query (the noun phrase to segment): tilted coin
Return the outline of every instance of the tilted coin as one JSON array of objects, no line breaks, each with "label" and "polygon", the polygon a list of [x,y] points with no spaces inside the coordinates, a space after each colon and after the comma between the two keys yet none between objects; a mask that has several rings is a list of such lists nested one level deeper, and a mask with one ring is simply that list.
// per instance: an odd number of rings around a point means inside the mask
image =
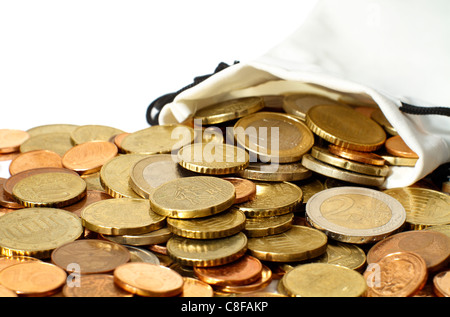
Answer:
[{"label": "tilted coin", "polygon": [[112,127],[101,125],[83,125],[75,128],[70,134],[72,142],[76,145],[79,144],[91,141],[108,141],[111,137],[124,132],[120,129]]},{"label": "tilted coin", "polygon": [[105,163],[115,157],[118,153],[118,149],[113,143],[105,141],[89,141],[75,146],[68,150],[62,157],[62,163],[65,168],[71,169],[81,174],[90,174],[99,171]]},{"label": "tilted coin", "polygon": [[55,133],[39,134],[31,137],[20,145],[20,151],[22,153],[27,152],[35,150],[49,150],[57,153],[62,157],[67,151],[73,147],[70,133]]},{"label": "tilted coin", "polygon": [[185,219],[188,218],[198,218],[212,215],[224,211],[233,205],[235,198],[235,188],[230,182],[213,176],[193,176],[195,177],[180,178],[172,180],[157,187],[151,194],[149,198],[152,210],[155,212],[168,217]]},{"label": "tilted coin", "polygon": [[147,157],[146,155],[140,154],[128,154],[115,157],[103,165],[100,171],[100,183],[105,192],[116,198],[141,198],[130,186],[130,178],[132,167],[139,161]]},{"label": "tilted coin", "polygon": [[343,242],[360,244],[379,241],[400,230],[404,225],[406,218],[406,212],[402,205],[395,199],[388,195],[376,190],[360,187],[337,187],[322,191],[311,197],[306,206],[306,217],[308,222],[314,227],[323,231],[332,239]]},{"label": "tilted coin", "polygon": [[161,264],[160,263],[159,259],[155,254],[148,250],[138,247],[126,245],[125,247],[127,248],[130,253],[130,262],[142,262],[151,263],[157,265]]},{"label": "tilted coin", "polygon": [[23,143],[30,138],[30,135],[25,131],[14,129],[0,129],[0,153],[10,153],[18,151]]},{"label": "tilted coin", "polygon": [[429,226],[423,229],[423,230],[428,231],[435,231],[440,232],[450,237],[450,224],[445,224],[447,225],[435,225]]},{"label": "tilted coin", "polygon": [[234,204],[238,204],[251,200],[255,197],[256,193],[256,185],[253,181],[246,179],[238,177],[224,177],[223,179],[228,181],[230,182],[235,186],[236,196],[234,203]]},{"label": "tilted coin", "polygon": [[343,104],[335,100],[326,97],[322,95],[318,95],[309,93],[290,93],[285,96],[283,100],[283,108],[286,113],[298,116],[301,120],[305,121],[307,112],[313,107],[317,105],[326,104],[332,104],[343,105]]},{"label": "tilted coin", "polygon": [[36,126],[27,130],[27,131],[30,136],[34,136],[42,134],[61,133],[71,133],[72,131],[78,127],[78,125],[72,124],[46,124],[48,125],[44,125]]},{"label": "tilted coin", "polygon": [[80,239],[60,246],[53,251],[51,255],[51,262],[64,270],[68,272],[74,272],[80,274],[92,274],[112,272],[118,266],[129,261],[131,256],[130,253],[126,247],[112,242],[96,239]]},{"label": "tilted coin", "polygon": [[394,252],[384,256],[375,263],[371,263],[366,270],[364,274],[368,286],[366,297],[405,297],[412,296],[424,287],[428,276],[427,267],[423,258],[418,254],[411,252]]},{"label": "tilted coin", "polygon": [[325,189],[323,182],[316,178],[310,178],[312,179],[308,179],[298,182],[294,182],[294,184],[298,186],[302,191],[303,194],[302,201],[303,204],[306,204],[310,198],[311,197],[315,194]]},{"label": "tilted coin", "polygon": [[18,202],[27,207],[63,207],[74,203],[82,199],[86,194],[86,183],[81,177],[67,173],[56,172],[54,173],[42,173],[29,176],[19,181],[13,188],[12,195]]},{"label": "tilted coin", "polygon": [[376,122],[385,129],[386,132],[393,136],[398,135],[398,133],[394,127],[392,125],[387,119],[381,109],[376,109],[371,113],[370,118]]},{"label": "tilted coin", "polygon": [[169,256],[175,261],[183,265],[205,267],[223,265],[235,261],[245,254],[247,250],[247,244],[248,240],[244,233],[240,232],[236,234],[228,237],[213,239],[190,239],[174,235],[167,243],[167,251]]},{"label": "tilted coin", "polygon": [[[377,166],[375,165],[357,162],[351,160],[334,154],[329,151],[329,149],[321,147],[315,146],[311,150],[311,156],[316,159],[324,163],[349,171],[362,174],[375,176],[380,177],[384,177],[388,175],[390,171],[389,167],[387,165]],[[360,152],[363,153],[369,154],[369,152]]]},{"label": "tilted coin", "polygon": [[234,174],[246,168],[249,163],[249,155],[244,149],[228,144],[224,144],[210,143],[206,144],[202,143],[194,143],[181,148],[178,153],[179,164],[184,168],[191,171],[203,174],[214,175]]},{"label": "tilted coin", "polygon": [[293,223],[294,213],[283,214],[283,215],[268,217],[256,217],[252,218],[248,217],[245,222],[245,226],[244,233],[249,237],[260,237],[270,235],[278,234],[286,231],[290,229]]},{"label": "tilted coin", "polygon": [[238,210],[232,208],[228,210],[215,215],[193,219],[185,219],[167,218],[167,226],[172,233],[184,237],[194,239],[211,239],[220,238],[236,234],[244,229],[246,221],[246,217],[244,213]]},{"label": "tilted coin", "polygon": [[64,297],[130,297],[134,295],[130,293],[117,286],[114,281],[114,276],[107,274],[90,274],[88,275],[83,275],[80,279],[80,283],[78,284],[74,283],[74,285],[68,284],[64,285],[63,292]]},{"label": "tilted coin", "polygon": [[82,210],[91,204],[102,200],[110,199],[114,198],[102,191],[96,190],[87,190],[86,192],[86,196],[81,200],[74,204],[60,208],[69,211],[75,214],[79,217],[81,217],[81,214]]},{"label": "tilted coin", "polygon": [[11,213],[6,214],[0,217],[0,242],[1,254],[6,256],[23,255],[35,257],[40,259],[49,257],[52,250],[64,244],[75,240],[79,238],[83,232],[81,221],[76,215],[64,210],[52,208],[38,207],[40,208],[24,208]]},{"label": "tilted coin", "polygon": [[227,264],[211,267],[193,267],[196,276],[201,280],[211,285],[220,285],[224,286],[231,285],[241,285],[250,284],[260,278],[263,265],[259,259],[248,255],[245,255],[234,261]]},{"label": "tilted coin", "polygon": [[264,163],[252,162],[243,170],[237,173],[238,175],[244,178],[253,180],[264,181],[278,181],[276,182],[285,181],[297,181],[301,180],[306,179],[312,176],[312,172],[306,168],[299,162],[279,164],[268,164]]},{"label": "tilted coin", "polygon": [[356,151],[340,147],[330,144],[328,147],[329,152],[336,155],[344,158],[362,163],[374,165],[379,166],[385,166],[385,161],[382,157],[375,153],[371,152],[364,152]]},{"label": "tilted coin", "polygon": [[348,268],[325,263],[311,263],[297,266],[285,274],[280,282],[286,295],[296,297],[360,297],[364,295],[367,288],[365,280],[361,274]]},{"label": "tilted coin", "polygon": [[100,178],[100,172],[90,174],[82,175],[81,176],[85,181],[87,186],[87,190],[103,191],[104,192],[105,191],[101,183]]},{"label": "tilted coin", "polygon": [[192,176],[198,176],[198,174],[187,170],[181,167],[171,154],[154,154],[146,157],[136,163],[132,168],[130,175],[130,187],[139,195],[144,198],[149,198],[150,193],[157,187],[173,179]]},{"label": "tilted coin", "polygon": [[386,161],[388,165],[393,166],[401,166],[414,167],[418,160],[418,158],[405,157],[401,157],[390,154],[385,151],[379,151],[378,154]]},{"label": "tilted coin", "polygon": [[450,238],[443,233],[423,230],[414,230],[397,233],[380,241],[371,247],[367,254],[367,264],[378,262],[384,255],[391,253],[407,251],[416,253],[424,259],[429,272],[434,272],[448,265],[450,257]]},{"label": "tilted coin", "polygon": [[20,154],[11,161],[9,168],[10,175],[13,175],[23,171],[32,169],[37,168],[54,167],[61,168],[63,167],[62,163],[62,159],[60,155],[52,151],[46,150],[35,150]]},{"label": "tilted coin", "polygon": [[40,261],[40,259],[28,256],[1,256],[0,259],[0,270],[2,270],[2,269],[15,264],[28,261]]},{"label": "tilted coin", "polygon": [[289,163],[297,161],[306,153],[310,150],[314,143],[314,137],[312,132],[302,121],[295,117],[287,114],[267,112],[259,112],[244,117],[238,120],[233,128],[233,132],[237,145],[243,147],[249,152],[252,162],[255,161],[252,157],[257,157],[259,161],[266,162]]},{"label": "tilted coin", "polygon": [[151,210],[149,201],[144,199],[124,198],[119,199],[114,199],[102,200],[91,204],[83,209],[81,216],[84,227],[92,231],[103,234],[112,235],[141,234],[153,231],[161,228],[165,226],[165,217],[156,213]]},{"label": "tilted coin", "polygon": [[18,295],[13,291],[9,289],[4,286],[0,285],[0,297],[18,297]]},{"label": "tilted coin", "polygon": [[141,296],[156,297],[170,297],[179,295],[183,289],[184,282],[183,278],[180,274],[169,268],[153,264],[141,262],[130,262],[121,265],[114,270],[114,280],[117,285],[128,292]]},{"label": "tilted coin", "polygon": [[207,106],[200,109],[195,112],[194,116],[194,120],[201,120],[201,124],[215,124],[224,122],[236,119],[250,114],[256,112],[260,110],[264,107],[264,100],[260,97],[246,97],[244,98],[238,98],[224,101]]},{"label": "tilted coin", "polygon": [[449,270],[438,273],[433,277],[433,281],[434,291],[438,296],[443,297],[450,297],[450,272]]},{"label": "tilted coin", "polygon": [[293,225],[290,229],[280,234],[248,239],[248,246],[249,254],[261,260],[273,262],[290,262],[301,261],[322,255],[326,250],[327,240],[327,236],[322,232],[316,229],[303,226]]},{"label": "tilted coin", "polygon": [[318,105],[309,110],[306,117],[306,125],[318,136],[333,144],[349,149],[367,152],[374,151],[380,148],[386,140],[386,134],[382,127],[374,121],[360,113],[348,107],[332,105]]},{"label": "tilted coin", "polygon": [[139,246],[156,245],[162,243],[166,243],[173,235],[167,227],[163,227],[163,228],[152,231],[147,233],[135,235],[109,235],[101,234],[102,237],[107,240],[121,244],[124,244],[134,246]]},{"label": "tilted coin", "polygon": [[344,181],[359,184],[361,185],[378,187],[383,185],[385,181],[385,177],[380,176],[376,176],[353,172],[340,168],[334,166],[323,162],[315,158],[311,154],[307,154],[302,157],[302,161],[301,161],[304,166],[312,171],[325,176],[338,179]]},{"label": "tilted coin", "polygon": [[271,270],[267,265],[263,265],[259,279],[249,284],[241,285],[236,285],[214,286],[216,294],[218,293],[229,294],[249,294],[253,292],[264,290],[265,288],[269,286],[273,279],[273,275]]},{"label": "tilted coin", "polygon": [[181,294],[178,296],[183,297],[213,297],[214,295],[214,291],[212,287],[207,283],[201,281],[195,278],[189,277],[183,277],[184,281],[183,289]]},{"label": "tilted coin", "polygon": [[297,206],[302,202],[302,190],[297,186],[288,182],[256,182],[256,195],[253,200],[240,204],[234,205],[240,210],[244,212],[249,217],[266,217],[284,214],[294,211]]},{"label": "tilted coin", "polygon": [[450,223],[450,196],[438,191],[423,188],[407,187],[401,187],[399,188],[393,188],[385,190],[384,193],[398,200],[402,204],[406,211],[406,221],[411,229],[422,229],[434,225],[444,225]]},{"label": "tilted coin", "polygon": [[413,158],[417,159],[418,155],[411,149],[399,135],[398,135],[390,137],[386,140],[385,144],[385,148],[388,153],[399,157]]},{"label": "tilted coin", "polygon": [[66,281],[67,275],[65,271],[58,267],[52,264],[39,261],[33,261],[29,262],[23,262],[7,267],[0,272],[0,284],[15,292],[20,296],[43,297],[49,296],[60,291]]},{"label": "tilted coin", "polygon": [[131,133],[123,138],[121,144],[121,148],[124,153],[140,154],[144,154],[148,155],[153,154],[175,153],[182,147],[193,142],[194,140],[195,134],[193,129],[184,125],[178,124],[171,125],[159,125],[153,126]]}]

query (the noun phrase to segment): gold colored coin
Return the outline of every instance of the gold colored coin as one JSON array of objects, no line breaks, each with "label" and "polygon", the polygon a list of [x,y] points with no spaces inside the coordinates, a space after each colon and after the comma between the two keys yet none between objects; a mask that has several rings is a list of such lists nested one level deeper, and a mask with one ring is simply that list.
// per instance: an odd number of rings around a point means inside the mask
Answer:
[{"label": "gold colored coin", "polygon": [[238,210],[232,208],[228,210],[215,215],[194,219],[183,219],[167,218],[167,226],[172,233],[186,238],[197,239],[212,239],[221,238],[233,235],[243,230],[246,222],[246,217],[244,213]]},{"label": "gold colored coin", "polygon": [[328,149],[322,147],[314,146],[311,150],[311,156],[320,161],[342,169],[362,174],[383,177],[387,176],[390,172],[390,168],[386,165],[378,166],[356,162],[336,155],[331,153]]},{"label": "gold colored coin", "polygon": [[440,232],[450,237],[450,224],[445,224],[447,225],[436,225],[428,226],[422,230],[431,231],[435,231]]},{"label": "gold colored coin", "polygon": [[135,246],[145,246],[157,244],[166,243],[173,235],[167,227],[163,227],[163,228],[152,231],[147,233],[136,235],[109,235],[101,234],[102,237],[107,240],[120,244]]},{"label": "gold colored coin", "polygon": [[382,192],[368,188],[358,187],[337,187],[322,191],[311,197],[306,206],[306,217],[308,222],[314,227],[323,231],[332,239],[343,242],[359,244],[376,242],[396,232],[402,228],[406,219],[406,213],[404,207],[394,198]]},{"label": "gold colored coin", "polygon": [[325,189],[325,187],[323,183],[319,180],[314,178],[310,179],[308,179],[304,181],[294,183],[301,189],[303,194],[302,201],[303,204],[306,204],[310,198],[311,197],[315,194]]},{"label": "gold colored coin", "polygon": [[364,174],[354,172],[342,169],[326,163],[314,158],[311,154],[307,154],[302,157],[301,162],[304,166],[312,171],[325,176],[343,181],[362,185],[369,186],[379,187],[383,185],[385,181],[385,177],[379,176],[375,176]]},{"label": "gold colored coin", "polygon": [[286,182],[255,182],[256,186],[256,195],[253,200],[240,204],[235,205],[237,208],[245,213],[249,217],[267,217],[285,214],[294,211],[297,206],[302,202],[302,191],[299,187],[292,183]]},{"label": "gold colored coin", "polygon": [[450,223],[450,196],[438,191],[423,188],[407,187],[403,187],[401,188],[394,188],[385,190],[384,193],[396,199],[402,204],[406,211],[406,220],[411,230],[420,230],[432,225],[445,225]]},{"label": "gold colored coin", "polygon": [[75,145],[91,141],[109,141],[111,137],[125,132],[121,130],[113,127],[101,125],[83,125],[79,126],[72,131],[70,135],[72,141]]},{"label": "gold colored coin", "polygon": [[264,103],[263,98],[259,97],[247,97],[245,98],[240,98],[229,100],[214,104],[203,108],[196,111],[194,116],[194,120],[201,120],[202,124],[216,124],[232,120],[254,113],[264,108]]},{"label": "gold colored coin", "polygon": [[121,265],[114,270],[114,282],[123,289],[129,292],[140,296],[155,297],[170,297],[179,295],[182,291],[184,282],[183,277],[178,273],[173,270],[166,267],[149,263],[139,262],[130,262]]},{"label": "gold colored coin", "polygon": [[19,203],[27,207],[62,207],[67,206],[79,201],[86,196],[86,189],[87,187],[85,181],[79,176],[67,173],[57,172],[52,173],[48,172],[29,176],[19,181],[13,188],[12,195]]},{"label": "gold colored coin", "polygon": [[28,134],[33,137],[34,136],[42,134],[63,133],[70,133],[78,127],[78,125],[70,124],[49,124],[47,125],[43,125],[34,127],[27,130]]},{"label": "gold colored coin", "polygon": [[100,181],[100,172],[90,174],[82,175],[81,176],[86,183],[87,187],[87,190],[104,191],[104,189]]},{"label": "gold colored coin", "polygon": [[131,234],[133,235],[147,233],[161,228],[165,226],[165,217],[157,214],[151,210],[149,201],[144,199],[122,198],[120,199],[111,199],[99,201],[89,205],[82,211],[81,216],[84,227],[92,231],[103,234],[112,235],[124,235]]},{"label": "gold colored coin", "polygon": [[308,93],[292,93],[286,95],[283,100],[283,109],[286,113],[294,115],[305,121],[307,112],[313,107],[317,105],[326,104],[332,104],[343,105],[343,104],[334,100],[321,95],[312,94]]},{"label": "gold colored coin", "polygon": [[[295,117],[284,113],[264,112],[259,112],[244,117],[238,120],[233,128],[233,132],[236,143],[244,148],[249,152],[251,157],[253,156],[264,162],[292,163],[298,161],[306,153],[310,150],[314,143],[314,137],[312,132],[302,121]],[[256,160],[251,159],[252,162]]]},{"label": "gold colored coin", "polygon": [[326,250],[328,237],[322,232],[316,229],[304,226],[292,225],[291,229],[279,234],[253,238],[249,238],[248,245],[249,254],[261,260],[275,262],[289,262],[302,261],[322,255]]},{"label": "gold colored coin", "polygon": [[179,164],[184,168],[193,172],[210,175],[223,175],[236,173],[246,168],[249,163],[249,155],[245,150],[229,144],[224,144],[210,143],[206,144],[202,143],[196,143],[194,144],[187,145],[180,149],[178,153]]},{"label": "gold colored coin", "polygon": [[288,230],[291,228],[293,222],[294,214],[292,213],[282,215],[269,217],[246,218],[245,227],[244,233],[249,237],[261,237],[271,235],[279,234]]},{"label": "gold colored coin", "polygon": [[450,297],[450,270],[446,270],[448,271],[444,271],[437,274],[433,277],[433,288],[435,293],[440,297]]},{"label": "gold colored coin", "polygon": [[169,256],[175,261],[183,265],[205,267],[221,265],[232,262],[238,259],[246,253],[248,240],[244,233],[240,232],[234,235],[222,238],[214,239],[190,239],[174,235],[167,243],[167,251]]},{"label": "gold colored coin", "polygon": [[195,135],[193,129],[187,126],[179,124],[174,124],[172,125],[157,125],[134,132],[124,137],[121,143],[121,148],[124,153],[139,154],[144,154],[148,155],[153,154],[175,153],[183,146],[192,143],[194,140]]},{"label": "gold colored coin", "polygon": [[386,140],[386,134],[382,127],[374,121],[360,113],[348,107],[332,105],[318,105],[309,110],[306,117],[306,124],[315,134],[329,142],[336,145],[358,151],[369,152],[377,150],[383,145]]},{"label": "gold colored coin", "polygon": [[243,170],[237,173],[240,176],[247,179],[262,181],[274,181],[278,182],[283,181],[297,181],[301,180],[306,179],[312,176],[312,172],[306,168],[299,162],[279,164],[268,164],[264,163],[252,162]]},{"label": "gold colored coin", "polygon": [[55,152],[62,157],[67,151],[73,147],[70,133],[59,132],[61,133],[54,133],[38,134],[29,138],[29,139],[22,143],[20,147],[20,152],[22,153],[37,150],[47,150]]},{"label": "gold colored coin", "polygon": [[137,194],[143,198],[149,198],[151,192],[157,187],[173,179],[198,175],[181,167],[171,154],[153,154],[139,161],[132,167],[129,185]]},{"label": "gold colored coin", "polygon": [[[366,263],[366,255],[363,249],[354,244],[343,243],[333,240],[329,240],[327,246],[326,252],[322,255],[316,258],[306,261],[309,263],[325,263],[342,266],[360,272],[362,272]],[[282,267],[287,271],[299,265],[305,264],[305,262],[293,262],[287,263]]]},{"label": "gold colored coin", "polygon": [[398,135],[398,133],[394,127],[392,125],[387,119],[381,109],[375,109],[371,114],[371,119],[378,123],[378,124],[384,128],[386,132],[393,136]]},{"label": "gold colored coin", "polygon": [[52,264],[39,261],[34,261],[30,262],[24,262],[7,267],[0,272],[0,283],[7,288],[16,292],[19,296],[40,297],[49,296],[56,293],[61,290],[66,281],[67,275],[65,271],[58,267]]},{"label": "gold colored coin", "polygon": [[139,161],[147,157],[147,155],[139,154],[127,154],[114,157],[103,165],[100,171],[100,183],[105,192],[111,196],[117,198],[141,198],[130,186],[130,178],[132,167]]},{"label": "gold colored coin", "polygon": [[172,218],[179,218],[183,219],[192,218],[198,218],[213,215],[223,211],[227,209],[233,205],[235,198],[235,188],[232,183],[216,177],[208,176],[192,176],[194,177],[180,178],[168,182],[157,187],[150,195],[150,202],[152,210],[159,214]]},{"label": "gold colored coin", "polygon": [[287,296],[300,297],[359,297],[363,296],[367,288],[366,282],[362,274],[345,267],[323,263],[312,263],[298,266],[288,272],[283,276],[282,281],[283,288]]},{"label": "gold colored coin", "polygon": [[49,257],[51,252],[59,246],[75,240],[79,238],[83,232],[83,228],[80,218],[70,212],[60,209],[40,207],[38,208],[25,208],[3,215],[0,219],[0,242],[1,254],[5,256],[25,255],[41,259]]},{"label": "gold colored coin", "polygon": [[384,151],[383,151],[378,154],[387,162],[388,165],[393,166],[403,166],[414,167],[418,160],[418,158],[403,157],[392,155]]}]

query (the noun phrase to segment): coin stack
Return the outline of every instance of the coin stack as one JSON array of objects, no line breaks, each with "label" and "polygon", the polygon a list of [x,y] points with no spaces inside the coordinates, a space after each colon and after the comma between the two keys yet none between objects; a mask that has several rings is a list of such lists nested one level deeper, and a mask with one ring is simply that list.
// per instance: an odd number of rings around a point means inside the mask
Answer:
[{"label": "coin stack", "polygon": [[[309,93],[238,98],[212,104],[199,110],[188,120],[180,124],[160,125],[133,132],[100,125],[81,126],[62,124],[34,127],[26,131],[0,129],[0,160],[10,161],[8,178],[0,179],[0,295],[5,296],[47,296],[86,297],[104,296],[189,297],[238,296],[318,297],[449,296],[450,220],[450,196],[421,182],[405,188],[384,189],[382,185],[392,165],[413,166],[418,158],[404,143],[374,103],[346,95],[315,95]],[[18,273],[27,278],[16,279]]]}]

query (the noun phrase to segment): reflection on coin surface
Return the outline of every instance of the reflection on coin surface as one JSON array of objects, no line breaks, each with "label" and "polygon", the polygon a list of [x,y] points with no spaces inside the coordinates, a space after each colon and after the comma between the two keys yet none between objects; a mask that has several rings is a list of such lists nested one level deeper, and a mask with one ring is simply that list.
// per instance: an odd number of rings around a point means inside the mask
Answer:
[{"label": "reflection on coin surface", "polygon": [[130,262],[117,267],[114,271],[114,281],[120,287],[131,293],[142,296],[161,297],[169,297],[178,295],[182,292],[184,281],[182,276],[173,270],[159,265],[141,262]]},{"label": "reflection on coin surface", "polygon": [[208,176],[196,176],[194,177],[181,178],[170,181],[159,186],[151,193],[150,198],[151,207],[154,212],[170,217],[186,219],[187,218],[197,218],[212,215],[223,211],[229,208],[234,203],[235,197],[235,188],[230,182],[216,177]]},{"label": "reflection on coin surface", "polygon": [[24,208],[4,215],[0,217],[0,246],[2,255],[10,256],[13,255],[25,255],[40,258],[47,258],[54,249],[66,243],[76,240],[81,236],[83,229],[80,218],[66,210],[51,208],[40,207],[38,208]]},{"label": "reflection on coin surface", "polygon": [[20,296],[49,296],[59,291],[66,281],[67,274],[64,270],[52,264],[39,261],[33,261],[29,262],[23,262],[8,267],[0,271],[0,284],[15,292]]},{"label": "reflection on coin surface", "polygon": [[404,297],[411,296],[418,292],[425,285],[428,274],[426,264],[423,258],[418,254],[411,252],[395,252],[384,256],[374,264],[370,265],[364,273],[365,278],[369,287],[368,287],[366,297]]},{"label": "reflection on coin surface", "polygon": [[308,221],[312,226],[324,231],[330,237],[341,242],[354,243],[362,243],[375,242],[388,236],[394,233],[402,227],[406,219],[406,213],[402,205],[395,199],[388,195],[378,191],[366,188],[358,187],[336,187],[319,192],[310,198],[306,206],[306,216]]},{"label": "reflection on coin surface", "polygon": [[69,272],[75,272],[81,274],[88,274],[112,272],[116,267],[130,260],[130,252],[123,246],[112,242],[95,239],[82,239],[61,246],[54,250],[51,255],[51,259],[54,264]]}]

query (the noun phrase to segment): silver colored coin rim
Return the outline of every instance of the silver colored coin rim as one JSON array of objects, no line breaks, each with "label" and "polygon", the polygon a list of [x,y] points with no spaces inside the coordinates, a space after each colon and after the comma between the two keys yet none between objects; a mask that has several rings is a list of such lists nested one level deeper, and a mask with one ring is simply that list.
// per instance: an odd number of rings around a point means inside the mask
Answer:
[{"label": "silver colored coin rim", "polygon": [[[325,232],[329,237],[342,242],[357,243],[365,243],[377,241],[394,233],[398,230],[402,228],[406,221],[406,212],[402,204],[394,198],[380,191],[368,188],[345,186],[343,187],[330,188],[315,194],[307,201],[305,214],[307,221],[314,227]],[[385,224],[376,228],[366,229],[355,229],[343,227],[331,222],[321,215],[320,210],[320,205],[327,199],[338,194],[358,194],[372,197],[385,203],[391,211],[391,219]]]}]

